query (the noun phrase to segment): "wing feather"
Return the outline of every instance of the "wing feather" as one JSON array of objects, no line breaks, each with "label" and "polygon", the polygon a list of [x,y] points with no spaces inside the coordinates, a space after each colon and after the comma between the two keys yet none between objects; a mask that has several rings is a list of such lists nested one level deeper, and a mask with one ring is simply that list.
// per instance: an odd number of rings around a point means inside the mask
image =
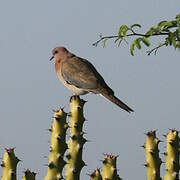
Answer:
[{"label": "wing feather", "polygon": [[63,62],[61,69],[62,75],[66,82],[75,86],[79,88],[92,90],[97,88],[99,84],[106,84],[104,80],[101,75],[100,75],[92,64],[88,61],[79,57],[73,56],[75,57],[70,58],[67,60]]}]

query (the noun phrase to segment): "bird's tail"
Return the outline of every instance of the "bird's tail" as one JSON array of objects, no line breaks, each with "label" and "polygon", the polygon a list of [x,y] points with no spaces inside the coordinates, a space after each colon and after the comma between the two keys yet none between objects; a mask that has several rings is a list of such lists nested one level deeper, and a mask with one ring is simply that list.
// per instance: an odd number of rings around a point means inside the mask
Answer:
[{"label": "bird's tail", "polygon": [[113,103],[120,107],[121,108],[130,113],[134,111],[133,110],[120,100],[114,95],[112,94],[102,93],[100,94],[109,100]]}]

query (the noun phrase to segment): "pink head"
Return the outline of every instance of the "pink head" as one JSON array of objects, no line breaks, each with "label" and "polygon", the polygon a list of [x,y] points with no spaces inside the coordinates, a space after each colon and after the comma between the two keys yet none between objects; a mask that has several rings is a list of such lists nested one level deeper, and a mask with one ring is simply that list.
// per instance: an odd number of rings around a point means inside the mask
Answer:
[{"label": "pink head", "polygon": [[69,53],[69,51],[64,47],[57,47],[53,49],[52,52],[53,56],[49,59],[52,60],[54,57],[56,60],[65,59]]}]

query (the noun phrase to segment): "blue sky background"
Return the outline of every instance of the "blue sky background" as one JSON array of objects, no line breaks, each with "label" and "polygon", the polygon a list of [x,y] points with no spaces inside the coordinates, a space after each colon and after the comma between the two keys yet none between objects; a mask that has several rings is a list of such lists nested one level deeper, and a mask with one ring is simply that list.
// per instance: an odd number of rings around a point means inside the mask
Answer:
[{"label": "blue sky background", "polygon": [[[92,62],[115,92],[118,97],[134,109],[135,113],[129,114],[99,96],[87,95],[82,98],[89,101],[85,107],[85,117],[89,120],[85,124],[84,130],[87,134],[87,139],[91,141],[84,146],[83,158],[87,165],[82,171],[82,180],[89,179],[86,174],[101,166],[100,160],[103,159],[103,153],[111,153],[119,156],[118,161],[118,167],[120,175],[123,179],[145,179],[145,169],[142,165],[145,161],[144,150],[140,147],[145,141],[145,132],[154,129],[158,129],[157,136],[164,141],[163,135],[170,128],[179,128],[180,87],[179,80],[179,71],[180,63],[179,52],[171,48],[161,48],[157,55],[146,56],[146,48],[140,51],[134,51],[136,56],[132,57],[126,44],[119,48],[109,41],[106,48],[92,46],[93,42],[97,40],[100,33],[107,35],[116,34],[120,25],[138,23],[142,24],[144,30],[161,20],[174,18],[180,9],[178,0],[171,2],[167,0],[160,1],[154,0],[148,1],[138,0],[134,1],[126,0],[114,0],[84,1],[56,0],[50,1],[46,0],[30,1],[18,0],[14,1],[6,0],[1,0],[0,11],[0,55],[1,59],[0,72],[0,141],[1,155],[6,147],[16,147],[15,153],[23,161],[18,164],[18,177],[21,177],[25,167],[37,172],[37,179],[41,179],[45,176],[47,167],[43,166],[49,161],[43,157],[49,155],[49,146],[50,134],[47,130],[50,126],[53,114],[52,109],[65,106],[65,111],[69,111],[68,104],[71,93],[60,84],[55,73],[54,63],[49,61],[52,49],[61,44],[77,55],[86,58]],[[160,150],[164,153],[164,144],[160,144]]]}]

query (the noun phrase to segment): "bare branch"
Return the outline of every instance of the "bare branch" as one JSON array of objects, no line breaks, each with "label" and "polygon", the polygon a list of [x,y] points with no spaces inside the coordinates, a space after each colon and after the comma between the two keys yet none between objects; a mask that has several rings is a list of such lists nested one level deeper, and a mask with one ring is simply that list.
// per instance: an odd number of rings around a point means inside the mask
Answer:
[{"label": "bare branch", "polygon": [[154,48],[148,51],[147,50],[147,55],[150,55],[153,51],[156,56],[156,54],[158,49],[161,48],[161,47],[166,45],[167,44],[163,43]]}]

